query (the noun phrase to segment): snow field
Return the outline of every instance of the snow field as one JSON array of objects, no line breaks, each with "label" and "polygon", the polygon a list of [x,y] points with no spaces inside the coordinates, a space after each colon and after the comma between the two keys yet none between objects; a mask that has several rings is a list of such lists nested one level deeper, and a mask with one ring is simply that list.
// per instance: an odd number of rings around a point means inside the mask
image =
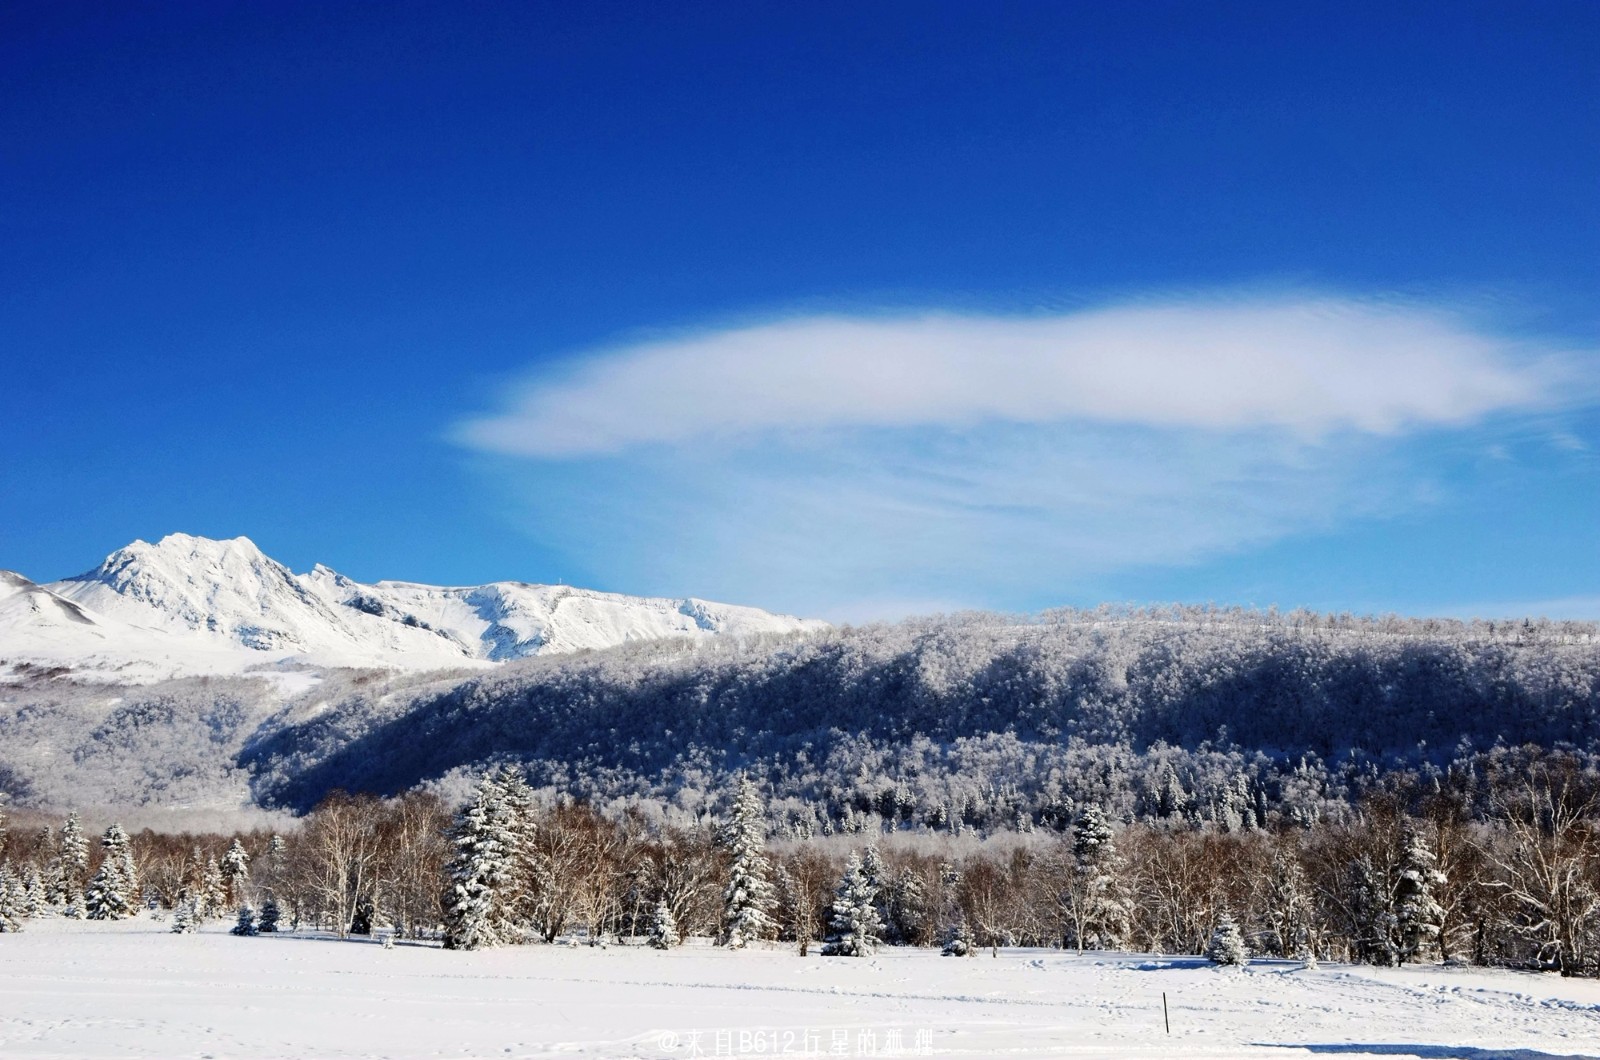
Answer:
[{"label": "snow field", "polygon": [[[1509,972],[1431,967],[1394,969],[1256,962],[1244,971],[1218,971],[1198,959],[1011,950],[943,959],[935,951],[889,949],[871,958],[801,958],[786,949],[754,947],[738,953],[694,944],[663,953],[646,947],[525,946],[469,952],[305,934],[236,938],[219,922],[194,935],[171,935],[168,924],[139,919],[109,924],[39,920],[21,934],[0,935],[0,1057],[61,1058],[452,1058],[770,1056],[1108,1057],[1359,1056],[1528,1060],[1600,1055],[1600,982]],[[1161,993],[1167,994],[1173,1030],[1163,1031]]]}]

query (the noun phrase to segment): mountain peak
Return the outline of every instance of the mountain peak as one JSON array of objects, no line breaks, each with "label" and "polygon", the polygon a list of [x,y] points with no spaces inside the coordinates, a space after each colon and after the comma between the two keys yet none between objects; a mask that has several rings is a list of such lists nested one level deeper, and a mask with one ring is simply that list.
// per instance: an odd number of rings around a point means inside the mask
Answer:
[{"label": "mountain peak", "polygon": [[[63,614],[83,612],[86,621],[108,621],[96,649],[105,652],[109,641],[128,639],[129,654],[145,664],[153,653],[175,662],[175,671],[193,672],[245,669],[269,661],[292,659],[318,665],[421,669],[482,665],[539,654],[601,649],[643,639],[799,632],[826,625],[755,609],[691,599],[642,598],[573,588],[506,581],[477,586],[444,587],[392,580],[363,585],[320,564],[302,576],[265,554],[248,538],[216,539],[174,532],[153,543],[139,539],[112,553],[95,569],[41,588],[16,575],[17,582],[0,585],[0,597],[28,591]],[[0,620],[0,663],[21,657],[19,643]],[[73,655],[65,641],[56,655]]]}]

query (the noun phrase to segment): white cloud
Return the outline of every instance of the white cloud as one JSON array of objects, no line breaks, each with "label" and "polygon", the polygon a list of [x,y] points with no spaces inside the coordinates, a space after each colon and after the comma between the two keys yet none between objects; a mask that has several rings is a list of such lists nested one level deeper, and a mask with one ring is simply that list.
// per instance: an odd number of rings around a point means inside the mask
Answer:
[{"label": "white cloud", "polygon": [[1193,562],[1436,502],[1450,463],[1412,435],[1479,427],[1461,442],[1482,453],[1518,415],[1586,400],[1584,354],[1497,338],[1439,310],[1325,297],[1150,303],[1047,317],[976,317],[936,313],[888,318],[818,316],[688,335],[612,349],[530,377],[496,411],[461,424],[455,435],[514,496],[517,522],[570,564],[566,573],[632,592],[693,593],[837,619],[891,615],[911,601],[940,601],[942,606],[1030,607],[1083,599],[1086,584],[1118,570]]},{"label": "white cloud", "polygon": [[1389,435],[1410,428],[1465,424],[1497,411],[1545,406],[1577,377],[1572,362],[1556,351],[1493,337],[1439,310],[1330,296],[1135,304],[1052,316],[965,316],[937,313],[882,318],[815,316],[694,334],[599,352],[560,371],[539,373],[518,387],[504,409],[463,423],[456,436],[469,447],[504,454],[556,458],[612,453],[643,445],[682,442],[699,437],[846,427],[969,426],[986,423],[1048,424],[1069,421],[1217,431],[1276,428],[1312,436],[1343,430]]}]

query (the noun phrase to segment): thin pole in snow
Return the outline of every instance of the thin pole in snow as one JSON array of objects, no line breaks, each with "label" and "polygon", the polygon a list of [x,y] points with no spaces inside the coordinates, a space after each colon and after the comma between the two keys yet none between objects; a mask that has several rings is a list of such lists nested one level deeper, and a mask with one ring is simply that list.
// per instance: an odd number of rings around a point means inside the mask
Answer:
[{"label": "thin pole in snow", "polygon": [[1167,997],[1166,992],[1162,991],[1163,1007],[1163,1014],[1166,1032],[1170,1036],[1170,1018],[1168,1012]]}]

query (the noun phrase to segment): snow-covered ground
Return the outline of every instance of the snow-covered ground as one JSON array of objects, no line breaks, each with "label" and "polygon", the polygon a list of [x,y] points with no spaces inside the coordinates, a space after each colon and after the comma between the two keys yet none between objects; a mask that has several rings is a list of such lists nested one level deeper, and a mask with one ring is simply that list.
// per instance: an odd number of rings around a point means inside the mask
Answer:
[{"label": "snow-covered ground", "polygon": [[[1529,974],[1434,968],[1387,970],[1261,962],[1242,972],[1220,972],[1191,959],[1077,956],[1048,951],[1005,951],[957,960],[926,951],[889,950],[874,959],[801,958],[786,950],[723,951],[694,945],[666,953],[635,947],[532,946],[470,953],[300,935],[235,939],[219,924],[197,935],[176,936],[142,918],[109,926],[63,921],[34,922],[21,934],[0,936],[0,1057],[175,1058],[539,1057],[574,1054],[605,1057],[775,1056],[1110,1057],[1344,1056],[1535,1060],[1600,1054],[1600,983]],[[1162,992],[1167,994],[1172,1032],[1163,1029]]]}]

